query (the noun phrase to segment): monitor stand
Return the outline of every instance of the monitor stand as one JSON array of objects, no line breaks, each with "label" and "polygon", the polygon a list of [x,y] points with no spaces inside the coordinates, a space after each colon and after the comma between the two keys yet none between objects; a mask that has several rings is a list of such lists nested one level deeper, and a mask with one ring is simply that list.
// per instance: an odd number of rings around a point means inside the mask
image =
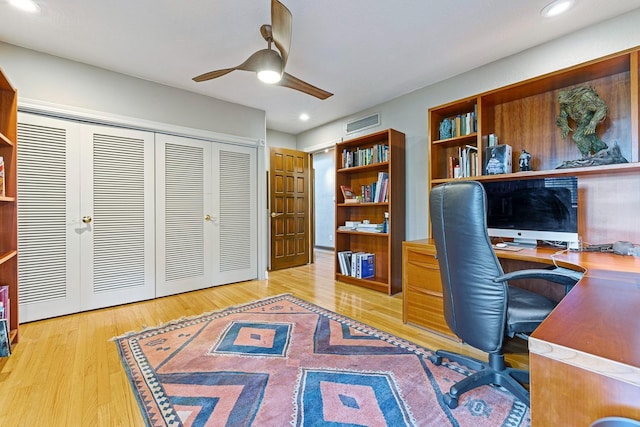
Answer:
[{"label": "monitor stand", "polygon": [[528,248],[536,248],[537,246],[537,241],[536,239],[514,238],[513,242],[505,242],[510,246],[514,246]]}]

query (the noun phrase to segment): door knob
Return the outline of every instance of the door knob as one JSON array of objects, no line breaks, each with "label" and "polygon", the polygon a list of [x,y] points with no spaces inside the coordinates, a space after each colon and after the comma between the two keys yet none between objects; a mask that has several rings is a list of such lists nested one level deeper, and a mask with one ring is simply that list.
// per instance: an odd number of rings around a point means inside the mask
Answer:
[{"label": "door knob", "polygon": [[88,224],[92,222],[92,220],[91,216],[83,216],[82,218],[82,222],[86,224]]},{"label": "door knob", "polygon": [[271,215],[272,218],[276,218],[275,217],[283,215],[283,213],[278,213],[272,212]]},{"label": "door knob", "polygon": [[211,215],[207,214],[204,219],[207,221],[210,221],[211,219]]}]

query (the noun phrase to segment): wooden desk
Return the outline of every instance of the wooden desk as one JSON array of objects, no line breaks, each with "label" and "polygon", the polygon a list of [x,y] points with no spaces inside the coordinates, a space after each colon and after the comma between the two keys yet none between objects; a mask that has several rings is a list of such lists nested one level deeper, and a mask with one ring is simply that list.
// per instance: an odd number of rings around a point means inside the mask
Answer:
[{"label": "wooden desk", "polygon": [[529,340],[530,360],[530,377],[532,424],[536,426],[558,425],[571,426],[587,426],[597,419],[607,416],[623,416],[640,420],[640,258],[608,254],[586,253],[570,253],[555,258],[587,269],[586,275],[560,303],[551,314],[532,335]]},{"label": "wooden desk", "polygon": [[[548,264],[553,264],[586,272],[585,276],[559,304],[551,314],[531,336],[529,341],[532,426],[587,426],[597,419],[607,416],[622,416],[640,420],[640,258],[603,253],[576,252],[560,253],[555,249],[537,248],[511,252],[495,249],[499,259]],[[418,251],[421,245],[426,248],[433,247],[433,242],[421,240],[407,243],[410,250]],[[405,302],[405,309],[410,305]]]}]

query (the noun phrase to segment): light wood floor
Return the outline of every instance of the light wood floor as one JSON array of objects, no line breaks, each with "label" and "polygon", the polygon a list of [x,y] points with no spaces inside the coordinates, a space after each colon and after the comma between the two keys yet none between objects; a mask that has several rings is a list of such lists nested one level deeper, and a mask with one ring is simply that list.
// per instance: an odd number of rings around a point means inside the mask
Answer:
[{"label": "light wood floor", "polygon": [[[315,264],[281,271],[269,272],[269,280],[238,283],[148,301],[23,324],[20,329],[20,341],[10,358],[0,359],[0,426],[144,426],[137,403],[119,359],[116,346],[110,339],[130,331],[137,331],[146,326],[155,326],[183,316],[191,316],[283,293],[288,293],[434,350],[441,348],[482,356],[468,347],[429,333],[417,327],[402,323],[402,294],[391,296],[333,281],[333,253],[317,251]],[[527,354],[520,352],[506,357],[514,366],[527,367]]]}]

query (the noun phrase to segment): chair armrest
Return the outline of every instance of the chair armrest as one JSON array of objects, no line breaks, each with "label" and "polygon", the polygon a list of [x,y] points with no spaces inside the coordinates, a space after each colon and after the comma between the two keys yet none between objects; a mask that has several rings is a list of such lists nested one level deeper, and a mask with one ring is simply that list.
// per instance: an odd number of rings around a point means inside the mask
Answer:
[{"label": "chair armrest", "polygon": [[574,285],[583,277],[584,273],[561,267],[557,267],[550,269],[534,269],[520,270],[508,273],[493,279],[495,283],[498,282],[530,278],[543,279],[565,286],[565,287]]}]

